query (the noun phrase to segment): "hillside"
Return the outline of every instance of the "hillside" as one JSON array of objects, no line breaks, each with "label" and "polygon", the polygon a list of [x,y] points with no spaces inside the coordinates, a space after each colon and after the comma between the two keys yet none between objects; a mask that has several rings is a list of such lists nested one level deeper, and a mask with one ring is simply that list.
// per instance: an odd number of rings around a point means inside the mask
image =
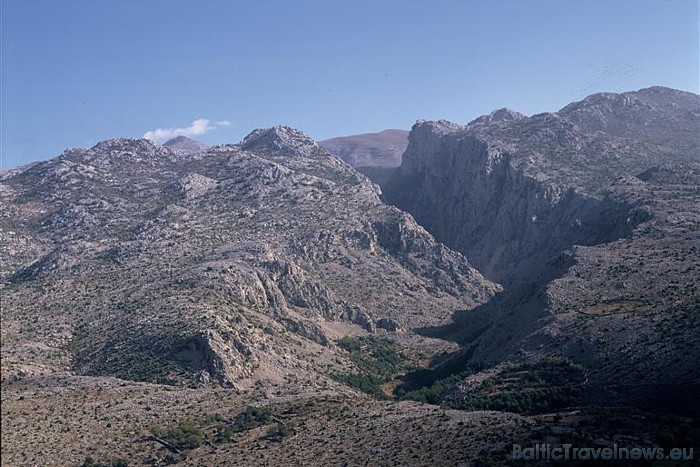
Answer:
[{"label": "hillside", "polygon": [[[549,258],[573,244],[593,244],[615,239],[608,225],[617,221],[609,215],[616,209],[602,206],[606,191],[618,177],[633,176],[653,167],[669,163],[700,163],[698,140],[700,132],[700,99],[697,95],[663,88],[650,89],[620,95],[604,94],[604,102],[596,107],[597,95],[566,107],[557,113],[547,113],[526,117],[504,108],[464,126],[444,121],[417,123],[412,130],[402,166],[382,188],[387,200],[410,213],[440,241],[466,254],[479,270],[500,283],[528,277]],[[653,127],[661,120],[671,121],[677,130],[675,147],[668,144],[664,125],[657,131],[644,131],[645,125]],[[673,97],[672,105],[636,105],[648,94]],[[583,119],[591,123],[592,116],[599,116],[598,127],[589,129],[576,123]],[[601,131],[604,112],[613,112],[615,117],[604,117],[612,132]],[[631,102],[612,107],[609,102]],[[644,138],[634,139],[632,134],[644,134]],[[641,122],[635,131],[631,130],[634,122]],[[628,122],[625,127],[617,121]]]},{"label": "hillside", "polygon": [[[213,379],[226,386],[240,386],[257,373],[278,380],[291,371],[296,374],[302,358],[310,376],[315,374],[312,354],[331,355],[334,323],[355,324],[359,330],[404,329],[445,322],[453,311],[485,302],[500,287],[484,279],[462,256],[439,245],[405,213],[381,203],[373,184],[295,130],[280,127],[252,133],[240,145],[218,146],[190,158],[145,140],[118,139],[103,142],[88,150],[70,150],[55,159],[9,175],[3,181],[3,248],[9,259],[3,264],[3,378],[44,374],[59,370],[80,374],[113,376],[142,381],[201,384]],[[30,345],[48,346],[43,352],[23,352]],[[290,358],[288,353],[297,345],[305,357]],[[37,323],[26,329],[26,321]]]},{"label": "hillside", "polygon": [[[477,310],[456,314],[456,324],[425,331],[428,335],[454,339],[463,345],[462,366],[498,368],[509,362],[533,362],[552,356],[563,356],[585,367],[588,375],[584,395],[588,403],[632,405],[685,412],[700,410],[693,395],[700,386],[700,362],[692,350],[698,346],[700,301],[698,276],[700,239],[700,157],[696,143],[700,121],[700,96],[664,88],[651,88],[634,93],[597,95],[566,107],[558,113],[512,118],[483,117],[465,126],[444,122],[420,122],[413,128],[401,168],[384,187],[386,199],[409,212],[439,240],[464,253],[487,277],[505,284],[505,291]],[[661,121],[674,122],[673,145]],[[487,380],[495,376],[492,369],[483,375]]]}]

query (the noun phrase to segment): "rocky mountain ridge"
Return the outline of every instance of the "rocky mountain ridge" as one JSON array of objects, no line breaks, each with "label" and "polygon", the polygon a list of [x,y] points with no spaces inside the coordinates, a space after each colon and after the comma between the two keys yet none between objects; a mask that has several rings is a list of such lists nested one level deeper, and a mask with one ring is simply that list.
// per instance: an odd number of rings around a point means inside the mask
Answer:
[{"label": "rocky mountain ridge", "polygon": [[[346,323],[371,332],[380,327],[393,331],[446,321],[453,310],[472,307],[489,299],[500,287],[482,277],[463,256],[440,245],[408,215],[381,202],[376,186],[298,131],[286,126],[254,131],[238,145],[221,145],[190,156],[146,140],[123,138],[101,142],[89,150],[71,149],[57,158],[10,174],[3,179],[3,248],[9,258],[3,265],[4,378],[29,372],[51,372],[56,366],[52,359],[27,358],[21,350],[47,333],[56,334],[52,352],[61,354],[61,368],[82,374],[113,375],[128,379],[176,383],[216,381],[225,385],[237,385],[257,372],[276,374],[293,369],[283,349],[299,340],[315,352],[329,347],[334,323]],[[29,334],[17,331],[29,316],[41,320]],[[52,321],[40,324],[47,311],[55,315]],[[71,294],[48,294],[47,290],[71,290]]]},{"label": "rocky mountain ridge", "polygon": [[[699,304],[696,251],[700,246],[700,184],[696,132],[685,131],[700,126],[700,96],[662,88],[652,88],[635,93],[596,95],[554,113],[507,119],[480,118],[465,126],[443,121],[418,123],[413,129],[402,167],[384,187],[386,199],[409,212],[441,241],[467,255],[486,276],[505,284],[506,290],[481,308],[455,316],[458,323],[429,334],[456,339],[465,346],[467,364],[491,367],[510,361],[533,361],[551,355],[563,355],[589,368],[589,398],[601,401],[694,409],[688,391],[698,387],[698,359],[687,353],[697,346]],[[676,129],[674,144],[669,144],[663,125],[655,125],[666,117]],[[661,129],[657,132],[640,130],[638,123]]]},{"label": "rocky mountain ridge", "polygon": [[[635,175],[651,167],[669,163],[698,161],[697,133],[689,129],[700,131],[699,99],[697,95],[669,90],[683,105],[676,103],[672,115],[686,118],[676,125],[685,135],[672,151],[663,134],[656,137],[649,131],[642,141],[621,135],[616,129],[613,134],[580,126],[574,120],[601,113],[588,101],[597,102],[595,96],[581,103],[571,104],[558,113],[548,113],[524,117],[502,109],[488,116],[477,119],[465,126],[444,121],[417,123],[412,130],[403,164],[383,189],[387,200],[409,212],[441,241],[465,254],[488,276],[498,281],[508,281],[531,274],[530,263],[540,264],[545,258],[571,244],[590,244],[605,241],[607,225],[615,221],[597,214],[611,210],[601,206],[607,188],[617,177]],[[622,102],[637,102],[634,92],[621,95]],[[657,95],[660,90],[653,88],[639,92],[640,96]],[[658,119],[665,108],[660,105],[650,112]],[[627,121],[631,118],[625,114],[616,118]],[[509,118],[493,118],[500,112]],[[603,110],[612,98],[607,95]]]}]

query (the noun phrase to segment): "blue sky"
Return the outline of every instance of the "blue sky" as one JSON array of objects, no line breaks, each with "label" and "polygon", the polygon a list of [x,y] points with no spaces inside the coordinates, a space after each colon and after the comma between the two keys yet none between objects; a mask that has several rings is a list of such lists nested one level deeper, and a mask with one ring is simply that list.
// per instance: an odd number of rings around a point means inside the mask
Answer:
[{"label": "blue sky", "polygon": [[207,143],[236,142],[255,128],[281,124],[296,126],[316,139],[393,128],[409,129],[416,119],[447,119],[463,123],[503,105],[528,114],[554,110],[594,92],[634,90],[656,84],[698,92],[698,0],[567,0],[306,1],[62,0],[2,0],[2,167],[11,167],[57,155],[68,147],[88,147],[101,140],[119,136],[139,137],[158,129],[185,128],[200,120],[188,134]]}]

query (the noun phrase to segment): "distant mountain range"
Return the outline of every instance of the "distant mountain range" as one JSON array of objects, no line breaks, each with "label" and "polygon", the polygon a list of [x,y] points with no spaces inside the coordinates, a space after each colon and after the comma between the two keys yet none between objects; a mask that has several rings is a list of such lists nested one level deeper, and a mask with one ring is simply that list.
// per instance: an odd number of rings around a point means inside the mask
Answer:
[{"label": "distant mountain range", "polygon": [[379,132],[331,138],[319,142],[320,147],[337,156],[354,167],[378,167],[391,168],[401,166],[401,158],[408,145],[408,131],[392,129]]},{"label": "distant mountain range", "polygon": [[195,153],[206,150],[209,146],[204,143],[192,139],[185,136],[178,136],[171,139],[164,143],[163,142],[163,146],[168,148],[179,154],[188,154]]}]

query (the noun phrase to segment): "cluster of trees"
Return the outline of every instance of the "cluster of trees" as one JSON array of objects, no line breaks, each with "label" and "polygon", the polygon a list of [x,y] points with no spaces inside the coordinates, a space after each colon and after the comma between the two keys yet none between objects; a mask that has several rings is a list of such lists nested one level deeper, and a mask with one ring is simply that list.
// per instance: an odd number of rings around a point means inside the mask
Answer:
[{"label": "cluster of trees", "polygon": [[387,339],[368,337],[346,337],[337,341],[338,346],[346,350],[350,353],[350,357],[359,369],[367,373],[379,376],[392,376],[402,369],[405,359],[399,352],[395,343]]},{"label": "cluster of trees", "polygon": [[539,361],[510,365],[486,381],[473,393],[464,399],[450,402],[452,407],[471,410],[479,409],[492,410],[501,410],[522,413],[533,413],[549,411],[575,405],[582,395],[586,376],[585,368],[562,357],[551,357]]},{"label": "cluster of trees", "polygon": [[[230,420],[219,414],[208,415],[199,423],[192,420],[183,421],[176,425],[168,428],[160,427],[153,427],[151,431],[153,435],[179,450],[183,451],[197,448],[205,442],[219,444],[231,442],[234,435],[246,431],[273,423],[273,418],[271,410],[265,407],[257,407],[249,406]],[[275,435],[281,437],[288,435],[292,429],[288,426],[277,423]]]},{"label": "cluster of trees", "polygon": [[360,390],[379,399],[386,399],[387,395],[382,391],[381,386],[392,379],[405,368],[406,359],[398,350],[396,344],[387,339],[368,337],[345,337],[337,341],[338,346],[349,352],[350,359],[354,362],[359,371],[358,373],[333,375],[334,379],[349,386]]},{"label": "cluster of trees", "polygon": [[337,374],[333,375],[334,379],[346,385],[364,392],[378,399],[387,399],[387,395],[381,390],[381,385],[387,382],[387,378],[361,372],[360,374]]},{"label": "cluster of trees", "polygon": [[[586,377],[586,368],[562,357],[549,357],[539,361],[515,364],[505,367],[486,380],[473,392],[463,399],[446,400],[446,395],[462,380],[471,374],[479,371],[480,367],[467,364],[472,349],[468,349],[463,354],[433,369],[418,369],[406,375],[403,383],[393,394],[400,400],[412,400],[433,404],[445,404],[453,408],[472,410],[500,410],[521,413],[538,413],[575,405],[582,395]],[[333,375],[336,380],[380,399],[388,399],[381,387],[407,368],[406,358],[397,350],[396,344],[386,339],[367,337],[346,337],[337,341],[338,346],[346,350],[359,371],[355,373]]]},{"label": "cluster of trees", "polygon": [[272,419],[272,413],[270,409],[265,407],[260,407],[248,406],[244,411],[240,413],[233,419],[232,426],[236,431],[240,432],[249,430],[253,428],[266,425],[270,423]]},{"label": "cluster of trees", "polygon": [[449,403],[451,407],[470,410],[497,410],[521,413],[533,413],[546,412],[574,405],[581,395],[581,387],[568,386],[557,386],[546,388],[528,388],[521,390],[512,390],[490,395],[480,395]]},{"label": "cluster of trees", "polygon": [[178,425],[170,428],[155,427],[151,430],[153,435],[167,442],[176,448],[182,450],[193,449],[200,446],[204,441],[204,436],[201,430],[197,427],[193,421],[189,420],[178,423]]},{"label": "cluster of trees", "polygon": [[470,374],[471,370],[466,370],[437,380],[427,386],[412,390],[407,390],[403,387],[399,388],[396,392],[397,397],[401,400],[413,400],[426,403],[435,404],[441,404],[448,391],[452,389],[456,384]]},{"label": "cluster of trees", "polygon": [[[408,399],[431,404],[445,404],[453,408],[469,410],[500,410],[521,413],[538,413],[574,405],[581,397],[586,374],[585,368],[561,357],[552,357],[538,361],[508,366],[485,381],[473,392],[463,399],[445,401],[445,396],[460,381],[474,372],[477,368],[464,370],[436,379],[437,371],[423,370],[414,373],[411,379],[396,391],[398,399]],[[421,386],[423,380],[426,384]]]}]

